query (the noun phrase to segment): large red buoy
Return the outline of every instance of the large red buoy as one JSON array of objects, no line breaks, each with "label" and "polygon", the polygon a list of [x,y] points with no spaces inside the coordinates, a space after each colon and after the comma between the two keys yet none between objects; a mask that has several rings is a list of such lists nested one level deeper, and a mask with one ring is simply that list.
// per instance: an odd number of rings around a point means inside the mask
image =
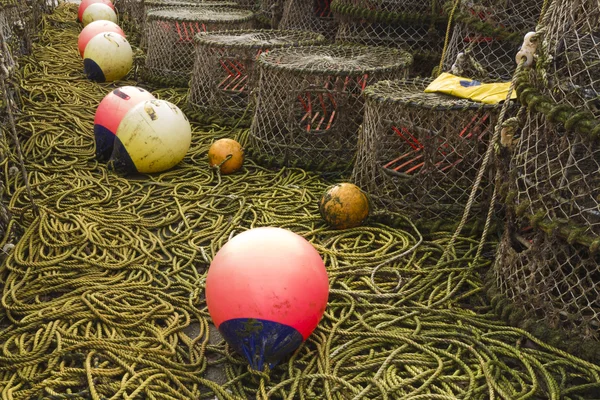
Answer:
[{"label": "large red buoy", "polygon": [[296,349],[316,328],[326,308],[329,291],[328,276],[323,262],[318,252],[308,241],[293,232],[281,228],[264,227],[249,230],[236,236],[220,249],[211,263],[206,280],[206,298],[209,312],[215,325],[228,343],[240,354],[246,357],[251,367],[260,371],[267,365],[273,366],[282,358]]},{"label": "large red buoy", "polygon": [[87,7],[92,4],[97,3],[102,3],[108,6],[114,10],[114,6],[111,0],[82,0],[79,6],[78,11],[78,21],[82,21],[83,14]]},{"label": "large red buoy", "polygon": [[126,36],[123,30],[115,23],[111,21],[103,20],[99,20],[89,23],[80,33],[78,39],[78,48],[81,56],[84,56],[85,49],[89,41],[95,36],[100,33],[107,32],[113,32],[118,34],[125,38]]},{"label": "large red buoy", "polygon": [[96,144],[96,156],[98,160],[103,161],[107,160],[112,154],[116,132],[118,127],[126,113],[135,106],[143,101],[156,99],[151,93],[141,88],[132,86],[125,86],[116,89],[107,94],[100,103],[97,108],[94,120],[94,133]]}]

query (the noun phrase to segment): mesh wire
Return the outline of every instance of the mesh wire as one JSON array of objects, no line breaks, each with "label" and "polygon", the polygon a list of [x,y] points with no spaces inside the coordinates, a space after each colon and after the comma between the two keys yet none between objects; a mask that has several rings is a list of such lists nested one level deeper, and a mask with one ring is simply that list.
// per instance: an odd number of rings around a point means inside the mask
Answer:
[{"label": "mesh wire", "polygon": [[539,63],[539,80],[546,89],[546,93],[552,97],[555,102],[579,107],[593,113],[596,119],[600,118],[600,5],[597,0],[571,0],[562,2],[554,1],[547,14],[546,31],[544,37],[544,46],[541,53],[543,61]]},{"label": "mesh wire", "polygon": [[[536,68],[519,76],[519,91],[521,100],[528,108],[524,108],[520,135],[512,141],[512,156],[505,162],[504,181],[508,182],[505,201],[510,212],[509,224],[493,271],[494,287],[510,304],[526,316],[521,320],[536,322],[546,321],[547,326],[560,341],[553,345],[565,347],[570,343],[595,347],[600,356],[600,303],[600,275],[598,251],[600,243],[600,148],[597,141],[600,136],[600,51],[598,47],[600,35],[600,11],[597,0],[553,0],[540,25]],[[579,353],[581,345],[568,349]]]},{"label": "mesh wire", "polygon": [[302,30],[316,32],[323,34],[326,38],[334,40],[337,28],[331,9],[331,0],[285,0],[283,7],[283,11],[281,20],[279,24],[279,29],[287,29]]},{"label": "mesh wire", "polygon": [[34,3],[30,8],[27,3],[14,0],[4,0],[0,5],[0,28],[7,44],[11,52],[14,57],[29,54],[31,50],[32,39],[36,32],[36,28],[41,16],[41,11],[38,4]]},{"label": "mesh wire", "polygon": [[283,10],[283,0],[258,0],[258,11],[256,15],[257,20],[261,26],[275,28],[277,28],[281,19]]},{"label": "mesh wire", "polygon": [[[486,105],[441,94],[423,93],[430,80],[417,78],[412,80],[379,82],[366,90],[365,119],[360,133],[358,153],[352,180],[359,186],[370,193],[378,206],[402,211],[419,218],[454,219],[461,217],[498,118],[500,107],[495,105]],[[484,210],[489,198],[493,171],[489,171],[480,187],[480,192],[473,210]]]},{"label": "mesh wire", "polygon": [[357,146],[357,130],[362,121],[364,103],[362,94],[366,86],[381,80],[404,78],[412,60],[411,54],[395,49],[372,48],[361,46],[322,46],[296,48],[276,49],[260,57],[258,61],[260,75],[256,109],[250,132],[251,150],[257,158],[270,164],[296,166],[323,171],[343,171],[351,168]]},{"label": "mesh wire", "polygon": [[463,0],[456,11],[454,19],[455,23],[453,33],[447,49],[443,67],[444,71],[450,71],[456,75],[478,79],[485,82],[504,81],[509,81],[515,69],[515,56],[519,49],[527,32],[535,30],[543,2],[539,0]]},{"label": "mesh wire", "polygon": [[194,60],[194,37],[197,33],[224,30],[247,29],[252,28],[253,22],[253,15],[251,11],[239,9],[193,7],[189,8],[177,8],[152,11],[148,12],[147,29],[148,46],[144,72],[145,78],[160,84],[175,84],[187,86],[189,82]]},{"label": "mesh wire", "polygon": [[397,0],[383,0],[379,1],[363,0],[332,0],[331,9],[339,25],[336,35],[336,43],[357,43],[369,45],[401,48],[411,52],[414,56],[413,75],[429,75],[439,61],[443,47],[447,18],[443,9],[444,0],[407,1]]},{"label": "mesh wire", "polygon": [[314,45],[325,42],[324,36],[311,32],[274,30],[266,30],[254,31],[243,30],[226,32],[203,33],[196,35],[196,59],[190,84],[190,92],[188,98],[188,104],[191,109],[223,119],[238,119],[245,115],[250,117],[253,113],[253,104],[252,97],[257,87],[258,77],[258,72],[255,65],[257,59],[261,54],[276,48]]}]

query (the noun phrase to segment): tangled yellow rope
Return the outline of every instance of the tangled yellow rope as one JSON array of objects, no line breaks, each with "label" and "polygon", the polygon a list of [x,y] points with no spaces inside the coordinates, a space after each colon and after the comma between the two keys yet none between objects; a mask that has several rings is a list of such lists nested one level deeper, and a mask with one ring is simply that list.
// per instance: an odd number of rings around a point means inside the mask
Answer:
[{"label": "tangled yellow rope", "polygon": [[[86,81],[75,45],[78,33],[73,6],[60,6],[46,21],[33,56],[21,60],[20,85],[23,110],[17,121],[38,216],[33,213],[23,180],[6,165],[2,172],[14,217],[9,229],[22,235],[0,268],[0,393],[2,399],[253,399],[588,399],[600,389],[600,367],[568,355],[494,319],[481,293],[480,275],[489,265],[489,259],[472,264],[478,249],[477,239],[458,237],[449,251],[444,252],[452,234],[441,232],[422,239],[415,227],[400,216],[384,216],[363,227],[344,231],[331,231],[318,217],[317,202],[328,182],[313,174],[297,169],[267,170],[247,160],[241,173],[217,178],[206,163],[207,148],[215,138],[236,136],[242,140],[245,133],[214,126],[194,126],[193,144],[188,156],[177,168],[162,174],[124,179],[94,161],[93,118],[96,105],[114,85]],[[331,298],[322,323],[305,344],[273,370],[261,373],[247,369],[247,364],[222,341],[210,321],[203,295],[207,267],[219,248],[232,236],[251,227],[277,226],[293,230],[312,242],[324,258],[330,276]],[[175,88],[155,91],[156,96],[183,105],[186,93]],[[13,236],[5,236],[2,249]]]}]

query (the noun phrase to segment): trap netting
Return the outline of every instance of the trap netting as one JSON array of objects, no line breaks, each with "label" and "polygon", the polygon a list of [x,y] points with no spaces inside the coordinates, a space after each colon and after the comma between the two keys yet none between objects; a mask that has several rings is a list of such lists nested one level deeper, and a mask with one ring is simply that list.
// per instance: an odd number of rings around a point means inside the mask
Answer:
[{"label": "trap netting", "polygon": [[458,5],[453,15],[454,29],[444,57],[443,70],[451,72],[456,75],[478,79],[485,82],[504,81],[509,81],[515,70],[515,57],[522,43],[525,34],[535,29],[542,7],[543,1],[537,0],[462,0]]},{"label": "trap netting", "polygon": [[337,26],[331,10],[331,0],[285,0],[283,4],[283,10],[281,20],[279,24],[279,29],[289,29],[310,31],[320,33],[330,40],[334,39],[336,34]]},{"label": "trap netting", "polygon": [[444,35],[447,23],[447,16],[443,9],[444,0],[383,0],[374,2],[370,0],[332,0],[331,9],[339,25],[336,35],[336,43],[357,43],[369,45],[393,47],[401,48],[411,52],[414,56],[414,60],[412,73],[418,75],[429,75],[435,66],[439,63],[444,43]]},{"label": "trap netting", "polygon": [[366,87],[380,80],[404,78],[412,61],[411,55],[401,50],[360,46],[311,46],[307,47],[277,49],[261,56],[258,61],[260,73],[256,109],[250,132],[250,150],[261,162],[282,166],[297,166],[320,171],[333,171],[340,172],[351,168],[357,146],[357,130],[362,121],[364,100],[362,94]]},{"label": "trap netting", "polygon": [[536,333],[552,339],[551,343],[590,358],[600,359],[600,267],[598,252],[600,248],[600,118],[599,108],[600,54],[600,11],[597,0],[552,1],[540,25],[536,67],[517,76],[519,97],[524,107],[520,135],[509,142],[512,155],[506,163],[503,181],[508,182],[503,189],[510,218],[491,278],[492,295],[502,300],[499,309],[509,308],[504,313],[518,315],[512,320],[526,325]]},{"label": "trap netting", "polygon": [[0,27],[4,40],[14,57],[29,54],[31,50],[33,36],[36,32],[36,28],[41,18],[41,5],[35,2],[30,5],[21,0],[2,0],[0,3]]},{"label": "trap netting", "polygon": [[147,17],[147,53],[144,72],[144,78],[159,84],[171,84],[184,86],[188,85],[195,57],[194,52],[194,37],[197,33],[223,30],[250,29],[253,24],[253,14],[250,10],[210,7],[188,7],[149,11]]},{"label": "trap netting", "polygon": [[142,12],[141,14],[143,17],[140,23],[140,31],[141,33],[140,46],[145,49],[147,45],[147,27],[146,23],[148,12],[173,8],[207,7],[228,8],[234,8],[238,7],[238,3],[231,1],[219,1],[189,0],[144,0],[142,7]]},{"label": "trap netting", "polygon": [[[376,206],[386,209],[396,209],[434,224],[443,220],[456,220],[461,218],[497,121],[501,106],[479,103],[442,94],[423,93],[430,80],[417,78],[404,81],[382,81],[366,89],[365,119],[359,137],[359,148],[352,178],[355,184],[367,191],[372,197]],[[474,205],[472,216],[481,218],[489,201],[494,172],[490,171],[484,176]]]},{"label": "trap netting", "polygon": [[282,16],[283,6],[283,0],[258,0],[258,4],[256,16],[257,21],[262,27],[271,28],[277,28],[280,20]]},{"label": "trap netting", "polygon": [[325,38],[321,35],[311,32],[275,30],[240,30],[225,32],[202,33],[195,36],[196,49],[196,59],[193,70],[188,99],[188,106],[199,113],[190,113],[200,119],[204,116],[218,117],[222,121],[236,124],[241,117],[248,123],[253,114],[253,98],[258,82],[258,71],[255,66],[257,58],[262,54],[276,48],[315,45],[325,42]]}]

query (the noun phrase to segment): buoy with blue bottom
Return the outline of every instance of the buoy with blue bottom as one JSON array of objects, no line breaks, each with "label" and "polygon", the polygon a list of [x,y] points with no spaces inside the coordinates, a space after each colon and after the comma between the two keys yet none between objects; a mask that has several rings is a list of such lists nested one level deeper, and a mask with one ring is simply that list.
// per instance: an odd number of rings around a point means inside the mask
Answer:
[{"label": "buoy with blue bottom", "polygon": [[249,230],[236,236],[220,249],[211,263],[206,279],[206,298],[209,312],[214,323],[224,338],[235,351],[246,358],[252,368],[259,371],[275,366],[280,360],[297,349],[307,339],[317,326],[325,311],[329,292],[328,276],[322,259],[314,247],[302,237],[290,231],[280,228],[264,227]]}]

